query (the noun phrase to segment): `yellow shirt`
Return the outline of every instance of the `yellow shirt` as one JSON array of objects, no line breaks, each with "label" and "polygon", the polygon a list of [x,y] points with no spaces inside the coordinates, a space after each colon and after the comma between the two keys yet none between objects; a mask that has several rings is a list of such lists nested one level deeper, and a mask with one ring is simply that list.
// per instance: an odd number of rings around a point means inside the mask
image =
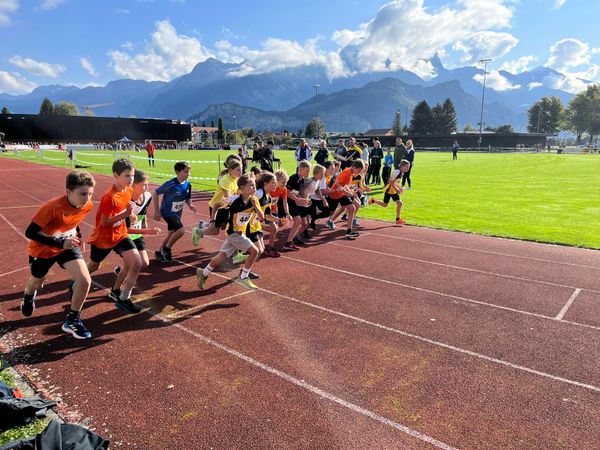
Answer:
[{"label": "yellow shirt", "polygon": [[227,175],[222,176],[218,184],[217,190],[208,204],[211,209],[217,203],[221,202],[224,195],[224,191],[229,191],[229,195],[234,195],[238,192],[237,179],[232,177],[230,174],[225,174]]}]

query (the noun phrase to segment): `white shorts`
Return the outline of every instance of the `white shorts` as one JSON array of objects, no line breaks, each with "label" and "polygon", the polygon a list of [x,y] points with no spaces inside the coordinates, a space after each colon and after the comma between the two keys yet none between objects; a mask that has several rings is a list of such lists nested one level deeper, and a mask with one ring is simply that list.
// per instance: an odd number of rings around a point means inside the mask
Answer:
[{"label": "white shorts", "polygon": [[225,253],[229,258],[238,250],[245,252],[254,245],[248,237],[238,233],[233,233],[228,235],[226,239],[223,243],[219,251]]}]

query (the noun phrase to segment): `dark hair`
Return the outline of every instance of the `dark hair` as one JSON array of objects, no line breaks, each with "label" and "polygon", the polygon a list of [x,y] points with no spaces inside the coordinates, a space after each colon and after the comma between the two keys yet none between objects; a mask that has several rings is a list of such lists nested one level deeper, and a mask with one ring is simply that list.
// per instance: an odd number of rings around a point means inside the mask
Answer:
[{"label": "dark hair", "polygon": [[139,169],[135,169],[134,178],[134,184],[140,183],[149,178],[147,174],[143,171]]},{"label": "dark hair", "polygon": [[254,180],[250,178],[248,174],[243,174],[238,178],[237,182],[238,188],[241,189]]},{"label": "dark hair", "polygon": [[249,170],[256,176],[261,175],[262,171],[259,167],[255,166],[251,166],[253,167]]},{"label": "dark hair", "polygon": [[226,168],[222,170],[219,174],[221,177],[231,173],[231,171],[237,168],[241,168],[243,167],[240,158],[236,157],[232,157],[236,155],[229,155],[231,156],[227,158],[225,165],[226,163]]},{"label": "dark hair", "polygon": [[364,169],[365,165],[363,160],[361,159],[356,159],[352,164],[352,168],[359,169]]},{"label": "dark hair", "polygon": [[327,169],[332,166],[334,166],[334,161],[330,160],[326,160],[328,161],[325,161],[323,165],[325,169]]},{"label": "dark hair", "polygon": [[272,140],[268,140],[267,143],[267,145],[274,145],[274,141]]},{"label": "dark hair", "polygon": [[124,171],[128,170],[132,170],[134,169],[134,165],[133,164],[129,159],[125,158],[121,158],[114,161],[112,167],[112,172],[118,174],[116,175],[121,175]]},{"label": "dark hair", "polygon": [[230,169],[229,164],[232,160],[236,160],[240,162],[241,163],[242,161],[240,157],[238,155],[234,154],[229,154],[231,155],[228,155],[223,164],[226,169]]},{"label": "dark hair", "polygon": [[177,173],[191,167],[189,163],[186,161],[179,161],[175,163],[174,167],[174,171]]},{"label": "dark hair", "polygon": [[275,180],[275,175],[270,172],[266,171],[261,173],[257,180],[257,189],[263,189],[265,185]]},{"label": "dark hair", "polygon": [[91,174],[85,171],[77,170],[68,174],[66,178],[66,189],[73,190],[80,186],[84,186],[95,187],[95,181]]}]

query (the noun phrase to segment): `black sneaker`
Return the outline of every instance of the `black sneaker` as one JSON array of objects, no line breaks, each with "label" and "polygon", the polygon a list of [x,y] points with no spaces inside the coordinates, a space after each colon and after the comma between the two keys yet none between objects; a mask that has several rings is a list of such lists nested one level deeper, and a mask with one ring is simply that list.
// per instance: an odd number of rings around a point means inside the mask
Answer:
[{"label": "black sneaker", "polygon": [[310,239],[310,236],[307,230],[306,230],[302,233],[302,237],[306,239]]},{"label": "black sneaker", "polygon": [[121,267],[120,266],[116,266],[114,269],[114,271],[115,275],[119,275],[121,271]]},{"label": "black sneaker", "polygon": [[341,217],[341,218],[342,221],[346,221],[348,216],[347,215],[345,212]]},{"label": "black sneaker", "polygon": [[121,290],[119,289],[111,288],[111,291],[108,297],[115,301],[118,301],[120,298],[121,294]]},{"label": "black sneaker", "polygon": [[359,233],[352,230],[347,230],[345,234],[345,237],[348,239],[353,239],[359,236]]},{"label": "black sneaker", "polygon": [[248,276],[251,280],[261,279],[259,278],[261,277],[257,274],[253,272],[250,272]]},{"label": "black sneaker", "polygon": [[73,335],[76,339],[88,339],[92,337],[91,332],[87,329],[79,318],[71,320],[67,320],[62,324],[62,330]]},{"label": "black sneaker", "polygon": [[165,257],[162,251],[158,250],[154,252],[155,257],[158,261],[163,262],[168,262]]},{"label": "black sneaker", "polygon": [[172,262],[172,257],[171,250],[169,249],[164,248],[162,252],[164,259],[167,262]]},{"label": "black sneaker", "polygon": [[314,222],[310,222],[310,224],[309,225],[312,230],[316,230],[316,223]]},{"label": "black sneaker", "polygon": [[116,301],[115,302],[115,306],[120,309],[128,313],[132,314],[136,314],[140,312],[141,312],[141,308],[139,307],[135,304],[130,299],[124,300],[120,299]]},{"label": "black sneaker", "polygon": [[25,317],[30,317],[33,313],[35,310],[35,298],[37,291],[33,291],[35,292],[30,296],[24,295],[24,297],[20,305],[20,309],[22,313]]},{"label": "black sneaker", "polygon": [[298,238],[294,238],[292,242],[296,245],[300,247],[305,247],[306,245],[305,243]]}]

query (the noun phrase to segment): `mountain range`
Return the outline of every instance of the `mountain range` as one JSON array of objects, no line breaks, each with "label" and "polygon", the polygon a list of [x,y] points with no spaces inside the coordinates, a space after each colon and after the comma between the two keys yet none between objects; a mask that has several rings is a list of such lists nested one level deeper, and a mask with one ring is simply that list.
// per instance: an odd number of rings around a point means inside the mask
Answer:
[{"label": "mountain range", "polygon": [[[403,120],[419,101],[426,100],[431,106],[450,97],[455,105],[459,127],[469,124],[476,125],[479,121],[482,87],[473,77],[483,72],[475,67],[445,69],[438,57],[429,60],[438,73],[435,78],[426,81],[410,71],[360,73],[353,76],[328,80],[324,66],[317,65],[283,69],[263,74],[231,76],[241,65],[220,62],[212,57],[196,65],[191,72],[167,82],[150,82],[126,79],[113,81],[102,87],[84,87],[53,85],[39,87],[25,95],[0,94],[0,106],[5,106],[15,113],[37,113],[44,96],[56,103],[63,100],[75,103],[80,107],[98,105],[93,111],[97,116],[146,117],[167,118],[198,121],[224,119],[227,128],[233,128],[237,118],[237,126],[276,130],[305,128],[306,124],[316,113],[315,83],[319,83],[318,94],[319,115],[325,123],[327,130],[350,131],[364,131],[371,128],[384,128],[390,126],[395,112],[399,108]],[[567,92],[546,87],[548,78],[565,78],[559,73],[544,67],[517,74],[501,71],[501,75],[519,88],[502,91],[487,88],[485,94],[484,119],[485,125],[511,124],[516,130],[524,130],[527,122],[527,109],[542,96],[557,95],[565,104],[573,96]]]}]

